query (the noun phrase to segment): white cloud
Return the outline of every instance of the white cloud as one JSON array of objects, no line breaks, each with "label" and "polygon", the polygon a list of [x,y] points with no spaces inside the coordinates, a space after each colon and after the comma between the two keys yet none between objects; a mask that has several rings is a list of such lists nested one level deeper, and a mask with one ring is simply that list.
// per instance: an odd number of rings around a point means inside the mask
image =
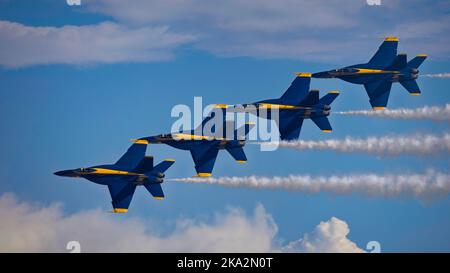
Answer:
[{"label": "white cloud", "polygon": [[449,7],[448,1],[441,0],[431,5],[421,0],[400,0],[384,1],[381,6],[368,6],[364,0],[246,0],[212,1],[196,0],[135,0],[131,5],[128,1],[116,0],[85,0],[80,7],[83,11],[104,14],[116,22],[106,22],[96,25],[49,27],[28,26],[0,20],[0,66],[17,67],[39,64],[58,63],[79,64],[90,63],[145,62],[171,59],[175,49],[187,44],[220,56],[247,56],[261,58],[285,58],[324,62],[354,63],[367,61],[377,48],[383,37],[395,35],[401,38],[400,50],[412,54],[427,53],[436,58],[448,59],[450,38],[447,34],[450,30],[449,18],[445,12]]},{"label": "white cloud", "polygon": [[304,234],[303,238],[297,241],[292,242],[283,248],[283,251],[290,252],[325,253],[361,253],[366,251],[361,249],[353,242],[347,238],[350,231],[347,223],[333,216],[330,220],[323,222],[316,226],[313,232]]},{"label": "white cloud", "polygon": [[449,28],[448,17],[445,12],[448,8],[448,4],[445,0],[438,1],[432,5],[420,0],[406,0],[384,1],[381,6],[368,6],[364,0],[282,0],[278,1],[266,0],[241,0],[218,1],[186,0],[135,0],[132,6],[128,2],[117,0],[89,0],[84,7],[88,10],[106,14],[125,24],[135,25],[166,24],[180,31],[195,32],[201,38],[196,42],[197,47],[223,56],[248,56],[268,58],[291,58],[316,61],[348,61],[349,57],[357,62],[367,60],[376,49],[382,37],[397,35],[404,41],[400,50],[408,49],[409,54],[428,53],[436,57],[448,58],[449,49],[446,45],[450,42],[448,34]]},{"label": "white cloud", "polygon": [[178,221],[175,229],[162,235],[158,232],[160,228],[139,218],[128,218],[123,215],[110,214],[99,210],[91,210],[68,215],[64,215],[59,205],[42,206],[25,202],[20,202],[11,194],[3,194],[0,199],[0,252],[65,252],[66,243],[73,240],[81,242],[81,252],[274,252],[283,251],[322,252],[357,252],[362,251],[346,238],[349,232],[347,224],[339,219],[333,218],[326,222],[321,222],[311,234],[303,236],[301,242],[290,243],[284,248],[278,245],[277,232],[277,226],[270,214],[266,212],[261,204],[256,207],[252,216],[247,216],[241,209],[230,209],[225,213],[218,213],[211,223],[197,221],[193,219],[182,219]]},{"label": "white cloud", "polygon": [[0,65],[7,67],[19,67],[40,64],[60,63],[67,64],[109,63],[122,62],[142,62],[167,60],[173,58],[173,50],[180,46],[191,42],[195,39],[193,35],[172,33],[168,27],[149,27],[129,28],[119,24],[110,22],[105,22],[95,25],[52,27],[35,27],[7,21],[0,21]]}]

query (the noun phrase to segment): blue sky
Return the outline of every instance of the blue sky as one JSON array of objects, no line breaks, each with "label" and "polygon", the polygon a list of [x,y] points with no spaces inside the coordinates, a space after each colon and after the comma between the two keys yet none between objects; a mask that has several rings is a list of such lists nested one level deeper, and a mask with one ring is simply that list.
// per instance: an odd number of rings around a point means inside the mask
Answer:
[{"label": "blue sky", "polygon": [[[226,1],[221,13],[206,5],[200,8],[198,1],[176,8],[177,0],[170,4],[159,1],[137,1],[134,7],[123,8],[118,1],[82,1],[82,6],[69,6],[63,1],[0,1],[0,107],[2,134],[0,145],[0,193],[12,192],[22,201],[47,206],[57,202],[63,205],[63,212],[68,215],[97,208],[106,213],[111,207],[107,189],[83,180],[61,178],[53,175],[56,170],[113,162],[130,146],[129,139],[168,132],[174,119],[170,117],[171,108],[178,103],[192,106],[194,96],[202,96],[204,103],[240,103],[278,97],[294,78],[293,72],[305,71],[314,72],[367,61],[386,35],[399,35],[399,52],[407,52],[410,57],[424,52],[431,55],[420,68],[421,73],[445,73],[450,70],[448,25],[450,8],[446,1],[393,1],[379,7],[367,7],[364,1],[346,1],[348,9],[338,8],[340,1],[309,3],[292,9],[316,19],[312,22],[299,21],[277,1],[264,1],[263,8],[241,7],[237,1]],[[313,230],[318,223],[336,217],[346,222],[350,229],[349,238],[362,248],[371,240],[380,241],[383,251],[450,251],[450,205],[448,196],[428,202],[412,198],[367,197],[356,194],[335,196],[328,193],[311,194],[278,190],[259,190],[195,184],[182,184],[168,181],[163,185],[167,198],[162,202],[153,201],[143,189],[138,189],[127,215],[107,215],[107,217],[138,218],[170,226],[181,217],[211,222],[216,213],[235,206],[250,214],[259,203],[271,214],[278,227],[277,239],[287,242],[296,240],[304,233]],[[228,154],[220,153],[214,172],[214,176],[286,176],[292,174],[330,175],[356,173],[422,173],[431,168],[446,173],[450,163],[448,155],[379,157],[362,153],[345,154],[328,151],[301,151],[282,149],[272,152],[261,152],[257,145],[246,145],[247,165],[236,164]],[[331,115],[333,134],[323,134],[311,121],[305,121],[300,138],[312,140],[336,138],[394,135],[437,134],[448,132],[448,123],[423,120],[396,120]],[[443,106],[450,101],[449,79],[419,78],[423,96],[412,97],[398,84],[394,84],[388,108],[432,106]],[[340,90],[341,94],[333,104],[333,111],[369,109],[368,99],[363,87],[336,80],[313,80],[310,87],[321,91]],[[158,145],[149,147],[148,152],[158,161],[169,156],[177,162],[167,174],[168,178],[187,177],[194,173],[193,164],[188,152]],[[411,21],[416,23],[416,31],[410,30]],[[424,14],[416,14],[420,7]],[[291,6],[296,1],[285,1]],[[394,14],[403,15],[395,20]],[[427,33],[421,31],[431,26]]]}]

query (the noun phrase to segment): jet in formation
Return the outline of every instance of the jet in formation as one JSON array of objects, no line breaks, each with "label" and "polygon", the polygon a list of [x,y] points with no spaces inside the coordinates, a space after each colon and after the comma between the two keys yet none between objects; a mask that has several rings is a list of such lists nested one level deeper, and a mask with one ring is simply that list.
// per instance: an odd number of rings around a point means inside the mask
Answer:
[{"label": "jet in formation", "polygon": [[392,84],[398,81],[412,96],[417,96],[422,93],[416,81],[419,75],[419,67],[428,56],[424,54],[418,55],[407,63],[407,54],[397,54],[397,50],[399,39],[395,37],[387,37],[369,62],[362,64],[358,64],[323,72],[314,73],[311,77],[318,78],[338,78],[351,83],[364,85],[366,91],[370,99],[370,104],[374,110],[381,110],[386,108],[388,101]]},{"label": "jet in formation", "polygon": [[[236,105],[233,107],[238,111],[241,109],[251,109],[250,112],[255,111],[257,116],[269,119],[274,119],[279,129],[281,140],[293,140],[298,139],[304,119],[310,119],[324,132],[332,132],[332,128],[328,119],[331,109],[330,105],[339,95],[339,91],[331,91],[326,95],[319,99],[319,90],[310,90],[311,73],[296,73],[297,77],[293,81],[290,86],[280,98],[264,100],[248,104]],[[278,109],[278,117],[273,116],[273,109]]]},{"label": "jet in formation", "polygon": [[[212,111],[208,117],[204,119],[199,127],[193,130],[183,131],[140,138],[137,142],[148,144],[165,144],[178,149],[185,150],[189,150],[195,164],[195,169],[198,177],[207,177],[211,176],[219,150],[226,150],[235,159],[237,163],[247,163],[247,158],[243,149],[245,145],[245,138],[249,131],[253,128],[255,124],[248,122],[242,128],[234,129],[234,121],[231,127],[225,120],[225,116],[224,105],[217,105],[215,110],[219,110],[221,114],[219,127],[215,128],[215,125],[211,128],[207,130],[208,123],[214,118],[218,111]],[[232,133],[227,135],[227,129]]]},{"label": "jet in formation", "polygon": [[97,184],[109,186],[108,187],[112,200],[113,213],[122,213],[127,212],[137,186],[144,186],[155,199],[164,199],[164,194],[161,185],[165,176],[164,172],[174,163],[174,159],[167,159],[153,167],[153,157],[145,155],[147,146],[141,142],[137,141],[127,151],[116,163],[107,165],[100,165],[84,168],[80,168],[55,172],[55,175],[67,177],[81,177]]}]

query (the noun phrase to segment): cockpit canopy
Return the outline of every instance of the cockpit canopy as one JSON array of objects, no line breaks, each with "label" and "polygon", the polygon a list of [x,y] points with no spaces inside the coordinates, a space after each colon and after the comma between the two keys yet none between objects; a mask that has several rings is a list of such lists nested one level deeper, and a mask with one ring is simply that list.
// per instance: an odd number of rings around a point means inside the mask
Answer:
[{"label": "cockpit canopy", "polygon": [[75,170],[78,172],[81,173],[90,173],[95,172],[95,169],[91,168],[80,168]]},{"label": "cockpit canopy", "polygon": [[354,73],[358,72],[358,70],[354,68],[340,68],[342,69],[337,69],[334,71],[341,73]]}]

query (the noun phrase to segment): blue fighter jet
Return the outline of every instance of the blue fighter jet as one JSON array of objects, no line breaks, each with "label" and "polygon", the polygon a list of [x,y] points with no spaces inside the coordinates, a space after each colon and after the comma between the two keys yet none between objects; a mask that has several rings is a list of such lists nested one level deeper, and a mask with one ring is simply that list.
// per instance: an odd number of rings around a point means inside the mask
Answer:
[{"label": "blue fighter jet", "polygon": [[[256,109],[255,114],[261,117],[269,119],[274,119],[278,126],[281,140],[293,140],[298,139],[304,119],[310,119],[324,132],[328,133],[332,132],[332,128],[327,117],[330,113],[331,109],[330,105],[339,95],[339,91],[331,91],[326,95],[319,99],[319,90],[310,90],[311,73],[296,73],[297,76],[282,96],[277,99],[264,100],[249,104],[235,105],[233,109],[250,109],[250,113]],[[272,110],[276,108],[279,112],[278,121],[274,118]],[[265,116],[260,113],[265,110]]]},{"label": "blue fighter jet", "polygon": [[338,69],[316,73],[311,76],[315,78],[338,78],[351,83],[358,84],[363,84],[370,99],[370,104],[374,110],[383,110],[387,105],[391,89],[393,82],[399,82],[411,95],[416,96],[421,94],[420,88],[417,84],[416,80],[419,76],[419,72],[418,68],[428,56],[421,53],[407,63],[407,54],[397,54],[398,43],[399,39],[395,37],[388,37],[383,42],[376,53],[368,63],[354,65]]},{"label": "blue fighter jet", "polygon": [[[247,158],[243,149],[245,145],[245,137],[255,124],[248,122],[241,128],[234,130],[234,122],[231,127],[223,118],[218,127],[212,126],[212,130],[205,130],[205,126],[214,118],[217,112],[213,110],[208,117],[204,119],[199,127],[193,130],[183,131],[140,138],[136,141],[148,144],[165,144],[178,149],[185,150],[189,150],[195,164],[195,168],[198,177],[207,177],[211,176],[219,150],[225,150],[229,152],[231,156],[235,159],[237,163],[247,163]],[[216,105],[215,109],[220,111],[224,118],[226,105]],[[232,134],[227,134],[228,130]]]},{"label": "blue fighter jet", "polygon": [[165,176],[164,172],[174,163],[174,159],[167,159],[153,167],[153,157],[145,155],[147,145],[142,142],[136,141],[127,151],[115,164],[94,166],[86,168],[81,168],[56,172],[54,174],[59,176],[70,177],[81,177],[98,184],[103,185],[107,185],[112,199],[113,213],[122,213],[127,212],[134,193],[137,186],[144,186],[156,200],[164,199],[164,194],[161,185]]}]

